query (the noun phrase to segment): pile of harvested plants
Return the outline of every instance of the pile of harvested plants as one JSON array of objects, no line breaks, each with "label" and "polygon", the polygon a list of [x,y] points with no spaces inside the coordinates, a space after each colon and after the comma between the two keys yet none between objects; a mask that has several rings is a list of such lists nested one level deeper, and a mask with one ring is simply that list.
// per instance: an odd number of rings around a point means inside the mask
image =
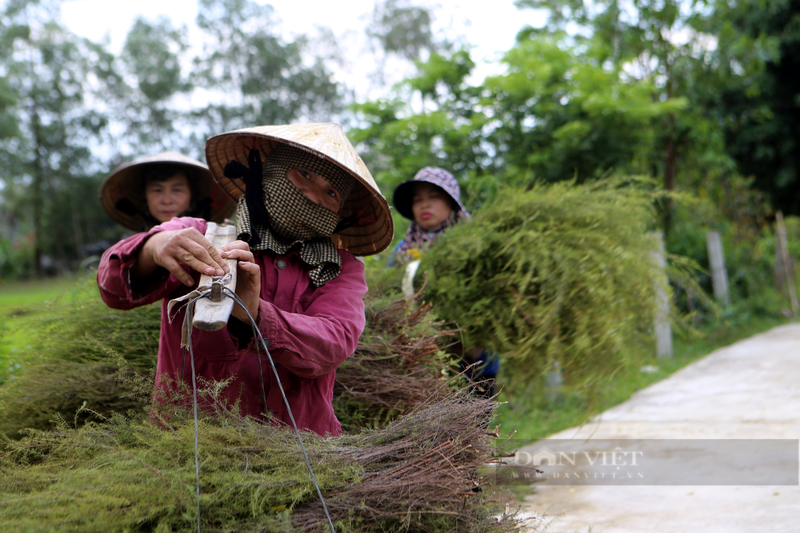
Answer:
[{"label": "pile of harvested plants", "polygon": [[[471,221],[454,226],[423,256],[419,271],[429,275],[424,297],[434,304],[438,316],[462,328],[466,346],[481,346],[502,354],[502,367],[512,385],[532,383],[552,369],[559,368],[568,384],[581,388],[628,365],[644,364],[630,347],[642,347],[641,354],[649,351],[654,318],[659,311],[659,290],[669,296],[668,276],[653,256],[659,246],[650,231],[656,224],[654,206],[661,195],[649,182],[632,179],[605,179],[583,185],[565,182],[535,186],[528,190],[505,190],[475,214]],[[684,258],[669,256],[671,277],[691,284],[692,264]]]},{"label": "pile of harvested plants", "polygon": [[428,401],[432,393],[444,385],[443,376],[449,361],[442,351],[442,347],[453,340],[455,332],[444,329],[442,324],[434,321],[430,305],[418,307],[403,299],[371,300],[367,310],[367,327],[360,339],[357,352],[337,370],[334,403],[337,415],[346,430],[379,425]]},{"label": "pile of harvested plants", "polygon": [[[197,523],[192,412],[167,402],[155,416],[166,424],[151,423],[146,416],[113,415],[107,420],[79,425],[61,418],[55,431],[27,430],[20,440],[6,440],[0,459],[0,521],[7,531],[47,530],[97,531],[192,531]],[[304,433],[305,446],[337,531],[501,532],[514,530],[519,526],[483,488],[487,483],[484,466],[492,460],[494,434],[485,429],[496,404],[460,391],[441,390],[422,405],[383,428],[326,439]],[[293,431],[234,414],[222,405],[212,414],[201,412],[199,426],[200,480],[200,520],[203,531],[326,531],[328,526]],[[219,389],[212,384],[202,392],[213,397]]]},{"label": "pile of harvested plants", "polygon": [[[38,333],[20,367],[0,388],[0,512],[0,522],[7,531],[50,530],[95,531],[193,531],[197,526],[193,412],[170,401],[152,404],[152,368],[156,360],[160,308],[156,305],[122,313],[106,308],[89,283],[80,297],[53,306],[29,321]],[[492,485],[496,430],[487,430],[497,404],[455,389],[447,377],[447,360],[441,348],[450,342],[453,332],[445,330],[425,306],[420,308],[401,299],[371,297],[367,302],[368,325],[356,353],[337,372],[335,407],[345,429],[343,436],[325,439],[304,433],[305,447],[337,531],[503,532],[517,530],[519,523],[494,496]],[[201,391],[215,408],[215,412],[201,412],[199,421],[200,521],[202,531],[328,531],[328,523],[293,430],[239,416],[234,408],[219,403],[221,383],[206,383]]]},{"label": "pile of harvested plants", "polygon": [[[107,417],[113,412],[146,411],[150,404],[140,401],[141,389],[137,392],[125,381],[119,379],[119,364],[121,359],[126,372],[133,370],[150,374],[155,366],[158,344],[160,308],[158,304],[125,311],[110,310],[100,299],[93,279],[85,282],[72,299],[63,298],[30,318],[24,327],[32,332],[30,346],[18,362],[21,367],[0,388],[0,432],[16,437],[23,428],[49,429],[58,413],[71,419],[85,402],[92,409],[80,411],[78,421],[100,420],[93,412]],[[441,351],[442,346],[452,341],[450,332],[434,321],[429,307],[415,308],[404,300],[389,296],[367,298],[367,329],[361,337],[357,351],[337,371],[334,407],[345,431],[379,426],[418,405],[443,384],[442,375],[447,362]]]}]

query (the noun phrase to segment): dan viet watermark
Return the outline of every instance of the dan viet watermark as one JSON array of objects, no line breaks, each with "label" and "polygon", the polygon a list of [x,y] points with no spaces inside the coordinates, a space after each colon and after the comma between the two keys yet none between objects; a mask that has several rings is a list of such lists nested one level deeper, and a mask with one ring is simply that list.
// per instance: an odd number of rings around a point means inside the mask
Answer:
[{"label": "dan viet watermark", "polygon": [[504,474],[510,478],[557,485],[798,485],[800,476],[800,441],[793,439],[670,439],[562,440],[549,439],[530,443],[518,441],[508,443],[517,450],[506,464],[507,470]]}]

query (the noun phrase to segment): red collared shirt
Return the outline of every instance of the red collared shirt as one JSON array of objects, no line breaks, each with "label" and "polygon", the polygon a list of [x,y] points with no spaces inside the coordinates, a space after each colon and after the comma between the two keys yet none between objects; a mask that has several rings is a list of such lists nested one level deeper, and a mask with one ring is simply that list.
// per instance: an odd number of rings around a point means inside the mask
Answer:
[{"label": "red collared shirt", "polygon": [[[308,268],[294,251],[280,257],[268,252],[255,252],[255,262],[261,267],[261,298],[257,321],[261,333],[269,342],[269,347],[298,428],[313,431],[321,435],[340,435],[341,426],[334,413],[332,403],[335,372],[339,365],[354,352],[365,325],[363,296],[367,291],[363,264],[348,252],[339,250],[343,268],[338,277],[317,288],[309,281]],[[168,301],[192,290],[164,270],[164,278],[138,293],[130,282],[130,270],[147,238],[156,232],[192,227],[204,234],[207,227],[204,219],[177,218],[119,242],[104,253],[98,271],[98,284],[102,298],[111,308],[128,309],[162,300],[162,311],[156,382],[156,388],[166,388],[168,381],[177,382],[182,365],[181,332],[185,309],[180,309],[170,323],[166,309]],[[231,406],[238,398],[242,415],[258,416],[264,411],[257,358],[254,343],[241,348],[237,339],[228,328],[213,332],[194,330],[192,336],[197,376],[210,380],[233,379],[223,393]],[[268,408],[276,419],[291,425],[290,419],[268,360],[262,350],[261,361]],[[187,359],[183,382],[191,383],[190,365]],[[192,271],[197,281],[200,274]]]}]

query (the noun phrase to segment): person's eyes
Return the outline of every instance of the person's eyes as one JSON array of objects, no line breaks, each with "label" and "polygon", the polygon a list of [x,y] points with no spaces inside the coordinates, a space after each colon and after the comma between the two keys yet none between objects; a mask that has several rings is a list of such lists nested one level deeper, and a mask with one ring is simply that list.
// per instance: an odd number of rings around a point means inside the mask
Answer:
[{"label": "person's eyes", "polygon": [[328,189],[327,191],[326,189],[326,194],[333,198],[338,198],[338,195],[336,190],[334,189]]},{"label": "person's eyes", "polygon": [[307,171],[298,169],[301,175],[306,179],[310,181],[312,178],[311,174]]}]

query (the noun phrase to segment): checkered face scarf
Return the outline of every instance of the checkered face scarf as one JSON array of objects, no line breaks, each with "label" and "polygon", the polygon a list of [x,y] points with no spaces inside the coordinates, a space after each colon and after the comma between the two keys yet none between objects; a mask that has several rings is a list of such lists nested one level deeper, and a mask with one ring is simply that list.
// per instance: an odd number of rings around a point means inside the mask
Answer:
[{"label": "checkered face scarf", "polygon": [[[266,208],[267,224],[252,223],[244,195],[239,202],[237,212],[237,230],[240,239],[250,242],[251,250],[270,250],[279,255],[284,255],[291,249],[297,249],[302,260],[311,267],[309,274],[313,284],[318,287],[338,276],[341,270],[341,259],[330,237],[339,222],[339,214],[309,200],[288,178],[289,171],[295,168],[314,172],[324,177],[338,192],[341,200],[340,207],[353,185],[353,180],[343,171],[339,172],[329,163],[319,157],[296,148],[282,146],[270,153],[263,165],[263,201]],[[251,236],[258,234],[260,242],[252,242]]]}]

